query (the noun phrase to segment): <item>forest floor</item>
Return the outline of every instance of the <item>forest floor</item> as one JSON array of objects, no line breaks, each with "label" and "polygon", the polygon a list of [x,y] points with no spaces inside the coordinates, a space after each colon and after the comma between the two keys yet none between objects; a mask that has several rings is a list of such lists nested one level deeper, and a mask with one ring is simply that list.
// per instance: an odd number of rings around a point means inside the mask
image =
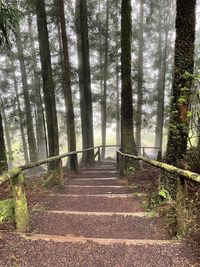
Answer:
[{"label": "forest floor", "polygon": [[[61,192],[55,187],[50,191],[38,190],[38,186],[41,182],[40,179],[31,179],[27,186],[28,203],[31,214],[31,226],[30,233],[23,235],[15,232],[13,223],[8,223],[1,225],[0,238],[0,267],[68,267],[87,267],[91,266],[102,267],[114,266],[119,267],[138,267],[149,266],[154,267],[175,266],[179,267],[190,266],[200,266],[198,255],[198,244],[188,240],[179,240],[173,237],[174,232],[169,230],[169,224],[164,213],[160,210],[150,211],[148,199],[152,196],[158,187],[158,179],[160,172],[149,167],[131,176],[126,180],[119,179],[115,163],[111,161],[95,165],[93,168],[82,168],[77,175],[66,174],[65,181],[65,189]],[[9,194],[8,185],[0,192],[1,198],[7,198]],[[162,211],[168,209],[168,207],[163,207]]]}]

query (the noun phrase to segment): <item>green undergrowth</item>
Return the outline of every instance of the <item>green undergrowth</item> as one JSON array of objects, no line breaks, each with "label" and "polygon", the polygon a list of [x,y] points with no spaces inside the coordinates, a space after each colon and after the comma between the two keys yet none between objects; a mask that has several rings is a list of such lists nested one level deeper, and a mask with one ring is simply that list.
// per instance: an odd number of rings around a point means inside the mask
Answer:
[{"label": "green undergrowth", "polygon": [[[165,198],[166,195],[159,192],[155,192],[151,194],[143,201],[143,205],[146,211],[158,213],[163,220],[164,223],[166,228],[169,232],[172,238],[176,238],[179,239],[184,237],[185,238],[192,235],[193,236],[197,235],[200,236],[200,226],[197,221],[197,219],[199,215],[199,203],[195,202],[194,200],[188,199],[186,201],[187,218],[186,221],[186,231],[184,234],[184,236],[179,234],[178,233],[177,229],[176,202]],[[200,239],[199,241],[199,246],[200,244]]]},{"label": "green undergrowth", "polygon": [[12,199],[8,199],[6,200],[0,201],[0,224],[3,224],[5,221],[10,220],[8,221],[13,221],[14,219],[14,201]]},{"label": "green undergrowth", "polygon": [[143,205],[146,211],[150,212],[154,212],[158,214],[159,214],[163,221],[166,228],[170,234],[171,237],[175,237],[177,236],[176,225],[177,225],[176,220],[176,207],[175,202],[167,200],[167,198],[164,198],[162,192],[160,195],[159,192],[155,192],[151,194],[143,201]]}]

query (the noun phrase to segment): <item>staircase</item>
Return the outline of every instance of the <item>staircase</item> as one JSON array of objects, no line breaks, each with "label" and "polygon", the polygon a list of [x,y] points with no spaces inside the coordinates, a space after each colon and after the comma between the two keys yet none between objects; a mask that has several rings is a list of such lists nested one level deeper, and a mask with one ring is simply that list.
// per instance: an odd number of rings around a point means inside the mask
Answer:
[{"label": "staircase", "polygon": [[[143,267],[150,266],[160,267],[169,266],[194,266],[190,261],[184,244],[178,241],[171,240],[167,230],[164,228],[158,215],[146,212],[142,206],[143,194],[138,194],[137,187],[128,187],[123,180],[118,179],[115,162],[110,161],[99,164],[92,168],[82,168],[75,179],[66,180],[65,190],[61,193],[56,192],[51,194],[41,202],[42,208],[33,212],[32,219],[32,235],[15,236],[16,247],[11,249],[7,257],[6,262],[0,259],[0,266],[20,267],[25,266],[36,267],[74,267],[78,266],[83,267],[94,266],[98,267],[109,266],[128,267],[139,266]],[[15,255],[14,261],[9,255]],[[7,238],[9,243],[9,234]],[[11,234],[10,241],[13,237]]]}]

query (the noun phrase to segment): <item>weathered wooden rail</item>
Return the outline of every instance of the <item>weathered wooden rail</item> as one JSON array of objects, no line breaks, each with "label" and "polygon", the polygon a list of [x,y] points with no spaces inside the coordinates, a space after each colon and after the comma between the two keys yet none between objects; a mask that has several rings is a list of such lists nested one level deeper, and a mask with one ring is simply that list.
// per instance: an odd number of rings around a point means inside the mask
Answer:
[{"label": "weathered wooden rail", "polygon": [[137,160],[142,161],[155,167],[172,174],[176,176],[174,177],[179,180],[177,182],[178,188],[177,186],[176,207],[177,227],[178,233],[184,235],[187,229],[187,223],[188,215],[186,203],[186,200],[188,196],[187,189],[187,185],[186,180],[190,181],[195,182],[200,184],[200,174],[179,168],[173,166],[165,163],[154,160],[152,160],[142,156],[138,156],[127,154],[124,153],[119,150],[117,150],[117,159],[118,165],[120,172],[120,176],[125,176],[125,160],[126,158],[130,158],[139,161]]},{"label": "weathered wooden rail", "polygon": [[[119,147],[119,145],[108,145],[104,146],[97,146],[90,148],[78,151],[71,152],[49,158],[32,163],[27,164],[10,170],[6,172],[0,176],[0,186],[10,181],[12,194],[12,199],[5,201],[6,203],[5,208],[8,210],[15,209],[13,214],[15,219],[16,227],[19,232],[27,232],[29,228],[29,219],[27,202],[24,184],[25,180],[25,176],[24,171],[33,168],[37,167],[44,164],[47,164],[53,161],[58,161],[57,167],[45,182],[44,185],[47,185],[50,180],[57,178],[57,182],[62,188],[64,185],[64,179],[63,172],[62,159],[70,157],[72,162],[75,163],[70,165],[73,166],[72,171],[77,172],[78,170],[78,165],[76,164],[77,160],[78,154],[87,152],[88,151],[94,151],[94,158],[101,162],[101,147]],[[122,153],[120,150],[117,150],[117,161],[119,164],[120,172],[120,176],[125,176],[125,162],[126,158],[130,158],[141,161],[145,162],[155,167],[176,175],[178,178],[177,207],[177,217],[179,228],[183,233],[183,229],[185,229],[185,220],[187,215],[185,204],[187,196],[186,184],[185,181],[188,180],[195,182],[200,183],[200,175],[189,171],[185,170],[154,160],[148,158],[143,156],[136,156]],[[145,152],[146,147],[140,148]],[[153,149],[155,147],[147,147],[149,149],[149,148]],[[147,153],[142,153],[145,155]],[[158,147],[158,151],[160,151]]]},{"label": "weathered wooden rail", "polygon": [[[84,153],[88,151],[93,151],[98,150],[94,154],[94,160],[97,156],[99,162],[100,161],[101,149],[104,146],[96,146],[94,147],[78,151],[71,152],[49,158],[35,162],[20,166],[21,167],[14,168],[4,173],[0,177],[0,186],[6,183],[6,182],[10,182],[11,186],[12,195],[13,199],[2,201],[4,202],[1,206],[5,206],[3,213],[7,212],[10,214],[10,210],[14,209],[14,216],[17,230],[20,232],[27,232],[29,228],[29,219],[27,202],[24,184],[25,180],[25,176],[23,171],[40,166],[44,164],[47,164],[54,161],[58,161],[58,168],[52,172],[52,173],[44,184],[46,185],[52,180],[58,177],[58,183],[62,188],[64,185],[63,167],[62,160],[63,158],[70,157],[73,164],[70,165],[73,167],[72,171],[77,172],[78,170],[78,165],[76,164],[77,160],[77,154]],[[115,147],[115,145],[108,145],[107,147]]]}]

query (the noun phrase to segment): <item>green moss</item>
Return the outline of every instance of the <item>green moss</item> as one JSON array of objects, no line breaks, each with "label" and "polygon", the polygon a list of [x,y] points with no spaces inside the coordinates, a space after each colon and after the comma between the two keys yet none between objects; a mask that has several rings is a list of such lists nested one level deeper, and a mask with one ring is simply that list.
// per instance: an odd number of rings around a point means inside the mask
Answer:
[{"label": "green moss", "polygon": [[14,201],[15,207],[15,219],[17,230],[21,232],[27,232],[28,230],[28,220],[29,222],[28,215],[28,210],[26,197],[24,189],[24,178],[23,173],[21,173],[16,177],[12,180],[13,191],[12,189]]},{"label": "green moss", "polygon": [[4,223],[7,220],[14,220],[14,203],[13,199],[9,199],[1,201],[0,202],[0,224]]}]

